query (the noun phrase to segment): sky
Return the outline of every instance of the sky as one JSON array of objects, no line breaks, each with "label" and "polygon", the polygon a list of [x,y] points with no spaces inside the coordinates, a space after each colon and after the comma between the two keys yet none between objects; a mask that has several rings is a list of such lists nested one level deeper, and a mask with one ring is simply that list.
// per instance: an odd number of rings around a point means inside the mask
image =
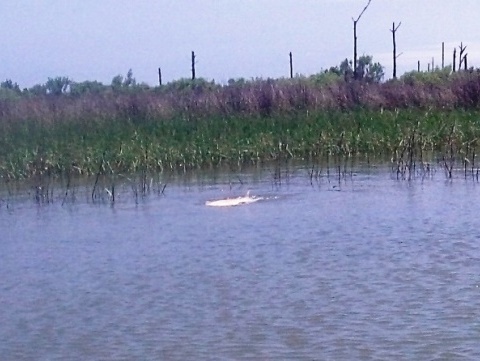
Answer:
[{"label": "sky", "polygon": [[[158,85],[158,67],[162,69],[162,83],[191,77],[191,51],[196,53],[196,75],[223,84],[231,78],[276,78],[289,76],[289,51],[293,54],[294,73],[308,76],[339,64],[346,58],[353,59],[353,21],[367,4],[368,0],[24,0],[3,0],[0,4],[0,81],[11,79],[23,88],[45,83],[50,78],[64,76],[74,81],[96,80],[108,85],[116,75],[125,76],[130,68],[137,81],[154,86]],[[372,0],[357,24],[358,54],[372,55],[375,62],[380,62],[385,68],[386,78],[392,77],[392,25],[402,23],[396,32],[397,46],[397,74],[416,69],[418,60],[423,71],[433,59],[435,66],[441,66],[442,42],[445,42],[445,66],[452,63],[453,49],[465,44],[469,66],[480,67],[480,0]]]}]

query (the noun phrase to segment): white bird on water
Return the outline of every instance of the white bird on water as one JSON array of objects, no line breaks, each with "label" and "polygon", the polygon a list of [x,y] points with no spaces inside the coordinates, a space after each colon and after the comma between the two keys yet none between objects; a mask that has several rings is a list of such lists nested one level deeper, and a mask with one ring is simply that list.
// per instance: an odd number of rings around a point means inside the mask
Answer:
[{"label": "white bird on water", "polygon": [[223,207],[235,206],[240,205],[253,203],[258,201],[264,199],[263,197],[250,196],[250,191],[248,191],[246,196],[242,196],[235,198],[230,198],[212,201],[206,201],[206,206]]}]

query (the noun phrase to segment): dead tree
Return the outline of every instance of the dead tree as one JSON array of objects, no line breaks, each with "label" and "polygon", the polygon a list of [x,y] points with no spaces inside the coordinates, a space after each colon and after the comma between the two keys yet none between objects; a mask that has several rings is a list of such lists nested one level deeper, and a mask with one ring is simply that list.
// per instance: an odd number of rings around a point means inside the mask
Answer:
[{"label": "dead tree", "polygon": [[195,80],[195,54],[193,50],[191,53],[191,68],[192,76],[192,80]]},{"label": "dead tree", "polygon": [[464,53],[466,49],[467,46],[463,46],[463,43],[461,43],[459,47],[460,51],[459,52],[459,63],[458,70],[461,70],[463,62],[464,62]]},{"label": "dead tree", "polygon": [[401,55],[400,53],[397,57],[396,50],[396,32],[401,25],[401,21],[395,28],[395,24],[393,21],[393,25],[391,30],[393,38],[393,79],[396,79],[396,59]]},{"label": "dead tree", "polygon": [[290,77],[292,80],[293,76],[293,63],[292,52],[289,53],[290,70]]},{"label": "dead tree", "polygon": [[353,67],[354,73],[354,79],[358,79],[357,68],[357,29],[356,31],[357,24],[363,14],[371,3],[371,0],[369,0],[367,4],[357,18],[355,20],[352,16],[352,20],[354,25],[354,69]]}]

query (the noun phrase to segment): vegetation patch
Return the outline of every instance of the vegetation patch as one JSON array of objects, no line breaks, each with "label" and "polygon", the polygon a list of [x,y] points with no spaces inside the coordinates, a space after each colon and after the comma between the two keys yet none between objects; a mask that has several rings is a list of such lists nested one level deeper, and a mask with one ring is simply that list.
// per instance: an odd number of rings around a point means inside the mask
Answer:
[{"label": "vegetation patch", "polygon": [[283,159],[316,160],[331,156],[388,156],[402,173],[427,160],[426,154],[439,154],[446,169],[451,169],[455,161],[469,162],[469,167],[474,167],[480,128],[480,76],[476,71],[456,73],[445,71],[406,74],[398,80],[381,83],[365,78],[361,81],[346,80],[333,69],[307,78],[252,80],[233,80],[223,86],[201,79],[179,81],[155,88],[137,85],[129,71],[126,79],[116,77],[110,88],[94,81],[68,89],[65,78],[52,80],[49,85],[54,91],[38,94],[20,90],[11,82],[2,83],[0,106],[0,174],[3,179],[18,179],[47,174],[53,176],[69,174],[94,175],[100,173],[111,174],[181,170],[228,165],[234,167]]}]

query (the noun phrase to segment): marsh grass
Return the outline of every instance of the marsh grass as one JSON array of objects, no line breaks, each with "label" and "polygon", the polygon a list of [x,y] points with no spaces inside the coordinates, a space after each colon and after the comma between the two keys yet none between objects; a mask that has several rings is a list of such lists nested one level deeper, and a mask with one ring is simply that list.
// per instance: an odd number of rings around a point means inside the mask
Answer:
[{"label": "marsh grass", "polygon": [[[134,92],[119,92],[107,91],[97,94],[28,97],[0,102],[0,176],[5,180],[62,177],[72,180],[74,176],[93,175],[99,180],[105,175],[110,181],[93,189],[92,198],[99,197],[107,188],[111,199],[115,197],[115,184],[124,174],[142,174],[142,186],[135,187],[138,194],[146,192],[148,174],[160,172],[186,172],[193,169],[228,166],[233,169],[248,165],[258,165],[273,161],[303,160],[314,163],[324,159],[335,162],[345,171],[344,159],[373,156],[390,158],[399,178],[407,178],[428,170],[431,159],[440,159],[447,176],[451,177],[459,161],[466,175],[476,173],[477,140],[479,136],[480,74],[466,73],[440,81],[419,82],[416,78],[382,84],[349,83],[339,82],[318,86],[304,79],[256,81],[220,86],[191,83],[180,89],[169,90],[164,88]],[[38,198],[48,198],[44,187]]]},{"label": "marsh grass", "polygon": [[[0,169],[3,179],[35,178],[52,176],[95,175],[109,175],[114,185],[116,176],[123,174],[146,174],[163,171],[180,172],[201,168],[213,168],[225,165],[235,168],[244,166],[291,159],[307,161],[314,161],[330,157],[339,163],[343,158],[381,156],[390,157],[396,166],[399,177],[405,177],[415,172],[417,165],[426,163],[433,154],[440,155],[449,178],[456,163],[461,161],[465,169],[475,170],[477,140],[480,134],[480,111],[455,110],[451,111],[427,110],[383,110],[379,111],[358,109],[354,111],[328,111],[257,117],[236,115],[186,119],[181,117],[168,120],[146,120],[118,119],[60,122],[46,125],[33,121],[25,121],[11,126],[1,139]],[[114,198],[114,188],[111,184],[108,188]]]}]

